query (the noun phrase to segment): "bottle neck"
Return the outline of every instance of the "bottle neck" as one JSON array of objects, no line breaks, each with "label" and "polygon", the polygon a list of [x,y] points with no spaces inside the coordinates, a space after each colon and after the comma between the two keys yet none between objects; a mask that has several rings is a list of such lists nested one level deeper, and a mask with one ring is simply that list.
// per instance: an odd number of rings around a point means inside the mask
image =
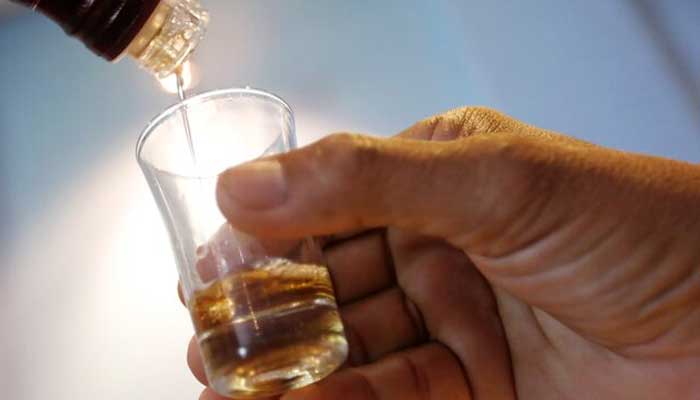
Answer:
[{"label": "bottle neck", "polygon": [[125,51],[147,22],[158,5],[160,0],[13,0],[22,4],[29,6],[47,16],[59,24],[68,35],[78,38],[94,53],[110,61],[114,60]]},{"label": "bottle neck", "polygon": [[208,13],[200,5],[198,0],[12,0],[37,10],[57,22],[67,34],[77,38],[96,54],[110,61],[116,60],[123,54],[127,54],[135,59],[138,64],[158,77],[164,77],[175,71],[178,66],[185,61],[204,35],[208,21]]},{"label": "bottle neck", "polygon": [[148,20],[126,50],[127,54],[135,59],[140,66],[161,78],[175,71],[177,67],[183,63],[197,46],[205,33],[209,19],[209,15],[200,5],[198,0],[162,0],[157,6]]}]

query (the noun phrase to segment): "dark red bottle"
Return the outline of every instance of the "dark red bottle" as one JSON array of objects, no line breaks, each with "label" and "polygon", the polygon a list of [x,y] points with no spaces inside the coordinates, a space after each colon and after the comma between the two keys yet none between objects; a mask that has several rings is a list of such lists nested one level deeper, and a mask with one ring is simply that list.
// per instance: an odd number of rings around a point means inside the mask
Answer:
[{"label": "dark red bottle", "polygon": [[123,54],[130,54],[145,68],[160,76],[167,75],[177,68],[195,48],[202,36],[209,16],[200,6],[197,0],[12,0],[30,7],[44,14],[59,24],[68,35],[78,38],[94,53],[110,61],[117,60]]}]

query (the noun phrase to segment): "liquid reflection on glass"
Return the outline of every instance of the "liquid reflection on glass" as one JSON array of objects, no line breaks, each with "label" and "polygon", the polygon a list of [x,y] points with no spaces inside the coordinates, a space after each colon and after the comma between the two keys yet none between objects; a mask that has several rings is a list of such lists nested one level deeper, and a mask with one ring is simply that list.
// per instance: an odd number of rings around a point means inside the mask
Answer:
[{"label": "liquid reflection on glass", "polygon": [[[316,242],[309,238],[274,240],[253,237],[236,230],[221,215],[216,204],[215,189],[218,173],[232,166],[261,156],[288,151],[295,146],[293,115],[287,105],[275,96],[259,91],[247,89],[232,89],[195,96],[161,114],[144,130],[137,147],[138,159],[166,223],[176,257],[184,294],[191,315],[210,384],[220,394],[232,397],[249,397],[273,395],[317,381],[330,373],[343,363],[347,355],[347,345],[328,272],[321,262],[321,252]],[[189,120],[196,160],[192,160],[181,116],[185,109]]]}]

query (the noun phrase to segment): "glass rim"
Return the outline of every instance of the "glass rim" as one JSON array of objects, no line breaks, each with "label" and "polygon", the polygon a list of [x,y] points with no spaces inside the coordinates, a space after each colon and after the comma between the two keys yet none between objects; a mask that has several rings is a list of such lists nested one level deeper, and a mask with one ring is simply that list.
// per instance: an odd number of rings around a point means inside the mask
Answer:
[{"label": "glass rim", "polygon": [[240,94],[250,94],[262,97],[277,103],[288,113],[293,120],[294,116],[291,108],[286,101],[279,96],[270,92],[264,90],[247,87],[243,88],[239,87],[232,87],[234,88],[219,89],[203,92],[187,98],[166,108],[149,121],[139,135],[136,146],[135,154],[138,164],[143,168],[145,165],[162,173],[173,176],[185,178],[205,178],[211,176],[192,176],[179,174],[162,169],[157,167],[151,163],[142,159],[141,154],[146,142],[151,135],[162,122],[174,114],[182,109],[192,105],[200,104],[220,98],[226,98],[231,95]]}]

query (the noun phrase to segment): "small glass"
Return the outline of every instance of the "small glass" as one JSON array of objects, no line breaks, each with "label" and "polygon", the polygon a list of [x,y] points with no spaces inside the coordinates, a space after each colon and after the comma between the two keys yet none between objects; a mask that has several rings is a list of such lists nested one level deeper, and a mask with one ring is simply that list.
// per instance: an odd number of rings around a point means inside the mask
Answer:
[{"label": "small glass", "polygon": [[[318,381],[339,367],[346,359],[348,348],[328,271],[323,265],[320,248],[313,238],[282,240],[254,237],[235,229],[235,221],[227,222],[217,207],[215,189],[218,176],[225,169],[256,158],[286,152],[295,148],[294,121],[292,111],[283,100],[266,92],[250,89],[230,89],[204,93],[190,98],[166,110],[152,121],[141,134],[137,146],[137,158],[161,212],[169,233],[187,306],[190,311],[210,386],[221,395],[238,398],[276,395]],[[192,134],[189,142],[185,127],[188,122]]]}]

